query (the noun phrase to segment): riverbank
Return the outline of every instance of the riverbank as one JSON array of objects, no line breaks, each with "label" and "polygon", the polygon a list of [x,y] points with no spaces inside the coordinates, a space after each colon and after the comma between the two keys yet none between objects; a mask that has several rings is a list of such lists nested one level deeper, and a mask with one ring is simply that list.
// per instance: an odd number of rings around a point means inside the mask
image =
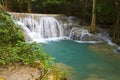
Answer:
[{"label": "riverbank", "polygon": [[0,80],[39,80],[40,77],[42,72],[40,69],[28,66],[24,66],[18,65],[20,66],[16,65],[13,65],[9,66],[0,66]]},{"label": "riverbank", "polygon": [[68,79],[68,74],[71,74],[69,73],[72,69],[68,66],[67,65],[60,63],[55,64],[52,68],[47,69],[49,70],[45,70],[41,68],[40,69],[40,65],[34,66],[32,66],[28,65],[30,66],[20,65],[22,64],[10,65],[0,66],[0,80],[58,80],[56,79],[63,80],[70,80],[72,79]]}]

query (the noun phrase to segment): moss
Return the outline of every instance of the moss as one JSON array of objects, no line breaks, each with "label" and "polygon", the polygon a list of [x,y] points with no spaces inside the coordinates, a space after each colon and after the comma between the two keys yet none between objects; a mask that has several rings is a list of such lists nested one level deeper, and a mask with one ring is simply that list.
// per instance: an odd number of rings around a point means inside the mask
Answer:
[{"label": "moss", "polygon": [[46,74],[46,75],[43,76],[42,80],[72,80],[71,76],[70,78],[72,71],[73,71],[71,67],[66,65],[62,63],[57,63],[51,68],[50,68]]}]

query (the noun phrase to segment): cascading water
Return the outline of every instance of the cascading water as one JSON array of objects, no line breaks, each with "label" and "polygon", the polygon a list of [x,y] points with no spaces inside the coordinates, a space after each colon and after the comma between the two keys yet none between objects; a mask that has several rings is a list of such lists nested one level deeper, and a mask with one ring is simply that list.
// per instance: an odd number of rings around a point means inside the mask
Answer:
[{"label": "cascading water", "polygon": [[18,14],[13,14],[13,16],[17,19],[19,19],[19,21],[15,22],[19,25],[20,25],[26,34],[27,35],[27,39],[29,42],[29,40],[41,42],[41,40],[51,38],[56,38],[60,37],[58,38],[64,37],[64,30],[62,25],[61,22],[56,19],[55,16],[47,16],[39,15],[35,15],[31,14],[33,15],[28,14],[27,16],[25,15],[24,17],[23,15],[21,16],[19,15],[18,17]]},{"label": "cascading water", "polygon": [[[50,15],[46,14],[36,14],[20,13],[10,13],[15,19],[20,20],[16,22],[17,24],[21,26],[25,33],[27,38],[27,41],[33,41],[42,42],[46,40],[56,40],[65,38],[65,36],[70,39],[75,40],[76,40],[84,42],[90,42],[91,44],[91,41],[96,42],[100,41],[105,42],[111,42],[107,40],[110,40],[106,38],[106,36],[106,34],[102,34],[101,33],[99,34],[93,35],[95,34],[91,34],[85,26],[80,26],[79,23],[80,22],[77,18],[73,17],[66,17],[62,15],[63,16],[54,14],[52,15],[51,13]],[[103,33],[103,29],[102,32]],[[104,37],[103,35],[104,35],[105,35]]]},{"label": "cascading water", "polygon": [[91,36],[93,34],[90,34],[88,30],[82,30],[82,33],[80,37],[80,40],[83,41],[84,36]]},{"label": "cascading water", "polygon": [[[113,57],[105,56],[101,55],[103,56],[98,55],[91,50],[90,49],[90,44],[79,44],[73,41],[69,40],[62,40],[58,42],[51,42],[46,46],[44,46],[46,53],[50,53],[52,56],[53,54],[56,59],[56,62],[62,62],[66,64],[71,66],[75,72],[75,79],[72,80],[115,80],[120,80],[119,73],[120,75],[119,68],[120,70],[119,66],[120,64],[118,60],[116,60],[110,59]],[[63,23],[57,20],[57,17],[52,15],[52,16],[43,15],[35,14],[13,14],[14,13],[10,14],[13,15],[16,19],[20,19],[16,23],[22,27],[27,36],[28,41],[29,40],[40,41],[40,43],[42,39],[47,39],[59,37],[63,37],[68,35],[70,38],[71,39],[81,41],[89,41],[87,42],[96,41],[104,41],[109,43],[110,45],[111,43],[109,37],[109,35],[106,36],[106,33],[103,33],[103,28],[99,33],[98,33],[95,35],[90,33],[88,29],[89,28],[83,28],[83,26],[81,27],[77,24],[73,24],[75,23],[71,21],[71,18],[68,18],[68,22],[65,22]],[[120,47],[119,49],[115,50],[115,52],[120,52]],[[74,77],[72,74],[71,77],[72,75],[74,79]],[[70,69],[69,69],[69,70],[73,71]],[[101,31],[102,33],[100,33]]]}]

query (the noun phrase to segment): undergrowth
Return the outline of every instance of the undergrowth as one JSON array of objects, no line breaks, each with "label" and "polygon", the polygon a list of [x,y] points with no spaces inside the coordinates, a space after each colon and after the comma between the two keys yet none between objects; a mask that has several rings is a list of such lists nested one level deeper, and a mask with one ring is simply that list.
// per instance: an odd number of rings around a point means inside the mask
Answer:
[{"label": "undergrowth", "polygon": [[11,64],[20,63],[24,65],[30,65],[35,63],[35,61],[39,60],[43,68],[48,68],[51,64],[52,66],[53,58],[47,54],[45,54],[43,49],[42,49],[41,45],[34,42],[32,43],[26,43],[25,40],[25,36],[21,28],[14,23],[11,17],[8,13],[1,9],[1,6],[0,9],[0,65],[7,65]]},{"label": "undergrowth", "polygon": [[11,17],[7,12],[3,10],[1,4],[0,6],[0,66],[7,66],[21,64],[19,65],[27,66],[25,65],[36,67],[41,69],[43,73],[42,73],[40,78],[41,78],[40,80],[44,78],[45,78],[46,80],[45,75],[47,75],[47,73],[49,73],[55,76],[57,78],[53,80],[68,80],[64,77],[66,77],[66,72],[62,71],[63,70],[53,65],[54,64],[53,59],[54,61],[54,58],[44,52],[43,48],[40,46],[42,45],[34,42],[30,43],[26,43],[25,38],[25,36],[21,28],[14,23]]}]

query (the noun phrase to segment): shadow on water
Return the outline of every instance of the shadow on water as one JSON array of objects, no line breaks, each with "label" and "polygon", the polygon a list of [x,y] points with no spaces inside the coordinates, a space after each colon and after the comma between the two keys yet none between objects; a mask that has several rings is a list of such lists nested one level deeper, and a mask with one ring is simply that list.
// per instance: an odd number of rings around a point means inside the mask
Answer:
[{"label": "shadow on water", "polygon": [[74,71],[74,74],[72,74],[73,80],[120,80],[120,67],[119,69],[120,65],[120,60],[115,59],[111,59],[111,58],[104,55],[95,54],[98,53],[94,51],[90,48],[89,47],[93,44],[87,43],[78,43],[74,41],[68,40],[62,40],[60,41],[50,42],[46,44],[43,46],[46,52],[47,53],[48,53],[55,57],[55,62],[63,63],[72,67]]}]

